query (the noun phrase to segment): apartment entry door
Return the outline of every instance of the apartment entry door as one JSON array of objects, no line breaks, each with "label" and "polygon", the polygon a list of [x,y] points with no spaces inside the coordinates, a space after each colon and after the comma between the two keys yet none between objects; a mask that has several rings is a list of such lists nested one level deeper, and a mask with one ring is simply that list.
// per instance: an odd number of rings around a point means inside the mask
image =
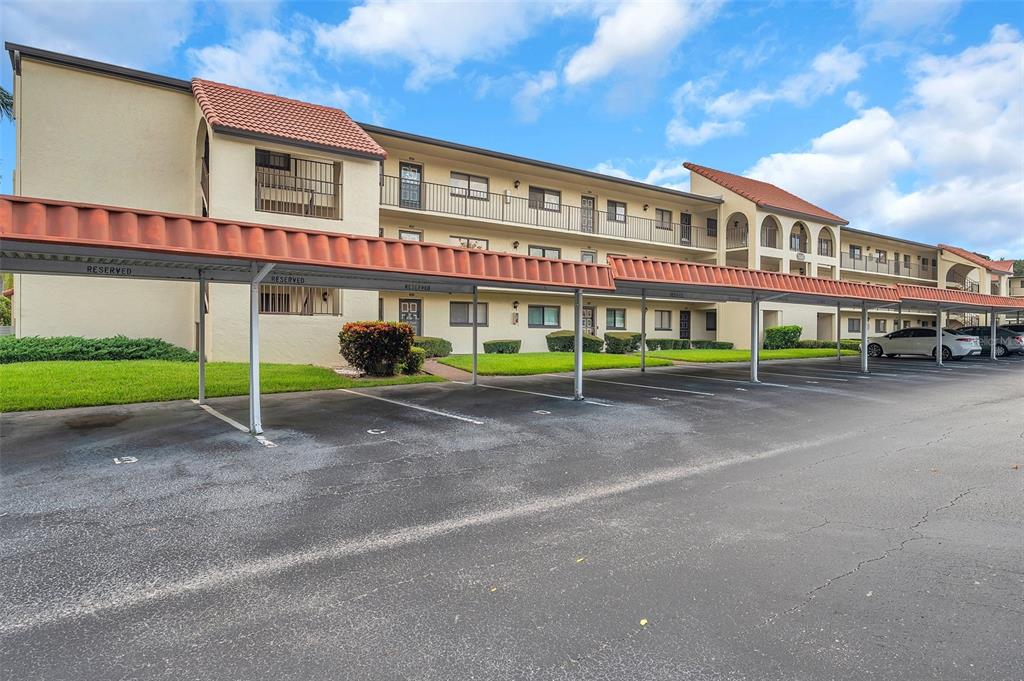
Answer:
[{"label": "apartment entry door", "polygon": [[399,304],[399,321],[409,324],[413,329],[415,335],[422,336],[422,301],[417,299],[400,299]]},{"label": "apartment entry door", "polygon": [[691,328],[691,311],[684,310],[680,312],[679,318],[680,322],[679,327],[679,339],[690,339],[691,335],[690,326]]},{"label": "apartment entry door", "polygon": [[585,334],[596,335],[595,330],[595,326],[596,308],[592,306],[583,306],[582,311],[583,331]]},{"label": "apartment entry door", "polygon": [[596,211],[596,197],[585,195],[581,197],[581,232],[588,233],[592,233],[595,231]]},{"label": "apartment entry door", "polygon": [[415,164],[402,162],[400,165],[400,206],[409,208],[422,209],[422,166]]}]

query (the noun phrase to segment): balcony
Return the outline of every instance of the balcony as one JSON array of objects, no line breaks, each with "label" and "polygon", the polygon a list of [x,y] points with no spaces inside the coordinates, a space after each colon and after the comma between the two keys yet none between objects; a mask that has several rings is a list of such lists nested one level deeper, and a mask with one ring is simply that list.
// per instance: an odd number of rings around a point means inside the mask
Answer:
[{"label": "balcony", "polygon": [[382,206],[390,206],[436,214],[486,220],[586,234],[712,250],[717,248],[717,231],[709,233],[706,227],[626,215],[619,220],[604,211],[561,204],[552,204],[504,194],[493,193],[441,184],[403,180],[394,176],[383,176],[380,201]]},{"label": "balcony", "polygon": [[749,231],[746,227],[732,228],[727,228],[726,239],[726,249],[748,248],[748,239]]},{"label": "balcony", "polygon": [[929,267],[924,267],[916,263],[907,264],[896,260],[879,260],[874,257],[854,257],[847,253],[841,253],[841,267],[844,269],[876,274],[917,278],[922,279],[937,280],[936,269]]}]

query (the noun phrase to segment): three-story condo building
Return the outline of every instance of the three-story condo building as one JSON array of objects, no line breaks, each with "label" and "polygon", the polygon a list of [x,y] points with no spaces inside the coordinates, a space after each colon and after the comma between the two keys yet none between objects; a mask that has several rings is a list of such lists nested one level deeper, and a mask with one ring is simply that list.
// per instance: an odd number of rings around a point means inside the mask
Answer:
[{"label": "three-story condo building", "polygon": [[[901,282],[1007,294],[1008,266],[952,246],[915,243],[849,227],[846,220],[770,184],[692,164],[689,193],[353,121],[341,110],[198,79],[181,80],[17,45],[7,45],[14,71],[16,134],[14,194],[216,217],[222,219],[449,244],[552,258],[602,263],[612,254],[740,266],[809,276],[879,283]],[[407,321],[418,334],[448,338],[459,353],[471,349],[471,298],[412,290],[400,293],[322,289],[271,277],[260,294],[263,360],[338,364],[337,332],[345,321],[376,318]],[[18,335],[157,336],[186,347],[196,347],[198,288],[194,283],[25,275],[15,278],[14,307]],[[545,349],[545,334],[572,325],[570,296],[486,288],[479,297],[479,340],[521,338],[524,351]],[[749,306],[649,298],[647,328],[651,337],[728,340],[740,347],[749,346]],[[247,354],[245,287],[216,283],[209,287],[206,349],[213,360],[242,360]],[[859,337],[859,312],[781,304],[764,303],[764,326],[800,324],[805,338],[834,340],[836,335]],[[640,329],[640,301],[612,296],[586,296],[583,323],[590,333]],[[888,311],[871,313],[872,331],[893,330],[895,324],[934,324],[934,316]]]}]

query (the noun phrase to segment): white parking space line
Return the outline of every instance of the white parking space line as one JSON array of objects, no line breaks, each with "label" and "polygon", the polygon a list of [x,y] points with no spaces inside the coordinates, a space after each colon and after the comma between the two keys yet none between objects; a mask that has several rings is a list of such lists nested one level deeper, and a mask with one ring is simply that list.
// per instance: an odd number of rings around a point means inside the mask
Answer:
[{"label": "white parking space line", "polygon": [[[684,376],[702,380],[707,380],[734,383],[752,384],[749,380],[733,379],[714,377],[688,372],[671,372],[665,371],[660,373],[678,376]],[[792,388],[792,386],[785,384],[766,382],[760,382],[755,385],[763,386],[786,388]]]},{"label": "white parking space line", "polygon": [[348,389],[341,388],[336,390],[363,397],[373,399],[432,414],[478,425],[484,425],[484,422],[467,417],[428,408],[379,396]]},{"label": "white parking space line", "polygon": [[249,434],[249,428],[229,417],[223,414],[206,404],[198,404],[198,400],[191,400],[195,403],[202,409],[208,413],[237,429],[245,433]]},{"label": "white parking space line", "polygon": [[[676,392],[709,397],[714,396],[714,393],[674,388],[624,382],[599,379],[584,377],[584,381],[601,383],[665,391]],[[572,379],[572,376],[560,376],[556,374],[545,374],[545,375]]]},{"label": "white parking space line", "polygon": [[[568,401],[576,401],[573,396],[557,395],[501,386],[482,384],[477,384],[477,387],[499,390],[539,396],[552,399],[556,399]],[[580,402],[602,406],[609,407],[614,405],[605,402],[587,399],[580,400]],[[464,385],[474,385],[469,382],[452,381]],[[554,374],[544,374],[548,376]]]}]

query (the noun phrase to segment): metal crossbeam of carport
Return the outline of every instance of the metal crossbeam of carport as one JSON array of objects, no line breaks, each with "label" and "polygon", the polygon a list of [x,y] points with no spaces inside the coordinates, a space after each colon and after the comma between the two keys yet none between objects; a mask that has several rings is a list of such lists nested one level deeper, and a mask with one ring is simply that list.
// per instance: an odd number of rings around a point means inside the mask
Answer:
[{"label": "metal crossbeam of carport", "polygon": [[[574,398],[582,401],[582,291],[613,292],[610,266],[468,249],[452,246],[230,221],[109,206],[0,195],[0,269],[7,272],[199,282],[199,402],[205,401],[205,291],[209,282],[245,284],[250,287],[249,333],[250,339],[249,432],[262,433],[259,381],[259,289],[265,283],[365,290],[472,293],[476,302],[479,287],[575,293],[576,309],[575,319]],[[476,304],[473,308],[473,384],[477,384]]]},{"label": "metal crossbeam of carport", "polygon": [[[771,300],[802,304],[839,306],[844,303],[860,303],[862,313],[861,372],[868,373],[867,348],[867,309],[894,306],[900,302],[894,287],[857,283],[699,263],[657,260],[611,256],[609,260],[616,286],[614,295],[639,296],[645,303],[648,293],[653,292],[662,297],[704,302],[742,302],[751,304],[751,345],[750,382],[759,382],[758,373],[760,338],[760,303]],[[646,324],[644,319],[641,326],[642,331],[641,346],[646,347]],[[646,304],[640,313],[646,317]],[[645,352],[642,356],[642,370],[645,359]]]},{"label": "metal crossbeam of carport", "polygon": [[899,284],[895,286],[904,309],[936,313],[935,352],[935,363],[941,367],[943,361],[942,354],[943,312],[961,311],[985,312],[989,315],[990,335],[990,361],[996,361],[997,313],[1024,311],[1024,299],[949,289]]}]

